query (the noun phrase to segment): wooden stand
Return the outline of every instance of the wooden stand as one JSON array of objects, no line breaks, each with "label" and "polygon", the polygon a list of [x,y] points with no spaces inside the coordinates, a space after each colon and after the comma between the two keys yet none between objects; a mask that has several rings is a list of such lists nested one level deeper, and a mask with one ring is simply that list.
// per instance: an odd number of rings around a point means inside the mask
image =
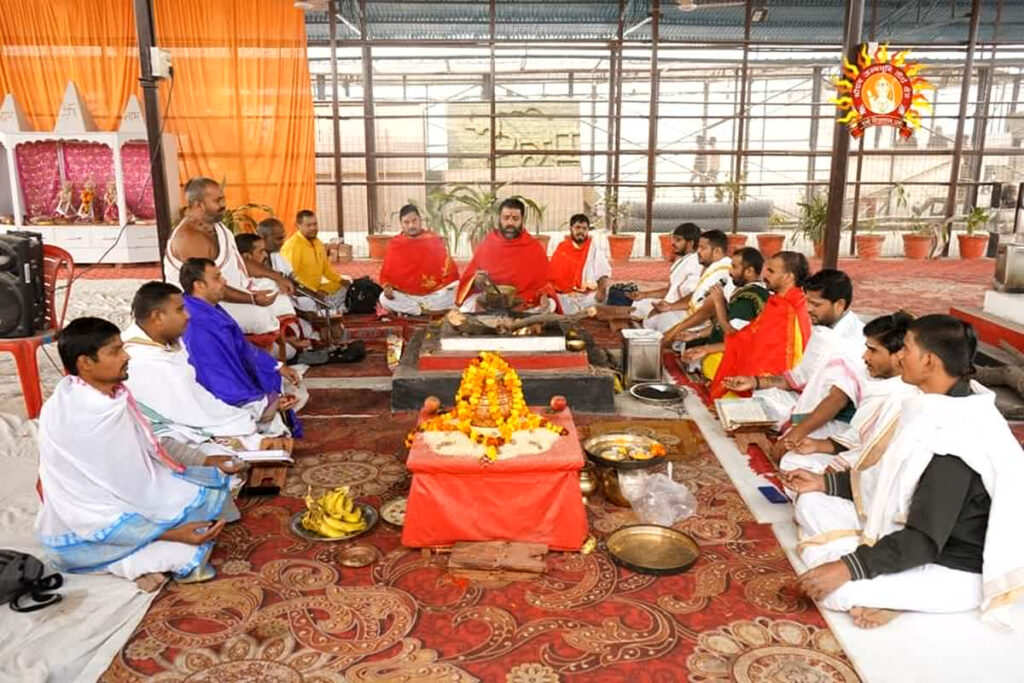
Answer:
[{"label": "wooden stand", "polygon": [[243,490],[246,494],[255,495],[278,494],[285,484],[288,468],[291,463],[283,462],[253,463],[249,470]]},{"label": "wooden stand", "polygon": [[449,571],[454,575],[476,581],[516,581],[531,580],[546,572],[545,556],[548,549],[545,544],[496,541],[497,542],[458,542],[453,546],[448,565]]}]

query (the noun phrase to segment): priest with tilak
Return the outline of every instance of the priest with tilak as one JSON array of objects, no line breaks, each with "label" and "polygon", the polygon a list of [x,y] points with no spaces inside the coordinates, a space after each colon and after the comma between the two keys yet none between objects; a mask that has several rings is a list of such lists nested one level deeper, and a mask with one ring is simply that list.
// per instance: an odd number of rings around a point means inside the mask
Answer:
[{"label": "priest with tilak", "polygon": [[720,398],[728,394],[750,394],[738,381],[743,376],[754,377],[755,389],[759,389],[760,376],[781,374],[797,365],[800,361],[811,334],[811,323],[802,286],[808,277],[809,266],[805,257],[798,252],[782,251],[767,261],[764,271],[764,280],[771,294],[761,312],[750,324],[725,339],[725,352],[711,385],[711,398]]},{"label": "priest with tilak", "polygon": [[548,312],[561,309],[553,288],[548,281],[548,260],[543,245],[524,230],[525,205],[519,199],[509,198],[500,205],[499,228],[493,231],[481,242],[461,277],[456,302],[463,312],[477,312],[480,293],[485,292],[489,284],[514,286],[521,301],[519,308],[534,312]]},{"label": "priest with tilak", "polygon": [[390,240],[378,279],[383,288],[379,301],[380,306],[396,313],[415,316],[436,312],[446,311],[454,306],[458,279],[457,266],[451,258],[443,239],[437,234],[423,228],[421,217],[416,206],[408,203],[398,213],[403,232]]},{"label": "priest with tilak", "polygon": [[551,258],[549,266],[549,279],[556,292],[564,313],[571,314],[605,301],[610,280],[611,268],[607,255],[589,234],[590,226],[589,218],[584,214],[576,214],[570,218],[570,234],[560,243]]}]

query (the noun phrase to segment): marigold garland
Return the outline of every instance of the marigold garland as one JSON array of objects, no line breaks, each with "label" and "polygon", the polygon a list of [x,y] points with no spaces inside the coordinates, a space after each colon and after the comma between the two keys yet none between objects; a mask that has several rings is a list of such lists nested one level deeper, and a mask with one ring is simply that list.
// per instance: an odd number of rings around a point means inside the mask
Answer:
[{"label": "marigold garland", "polygon": [[[405,443],[407,448],[411,447],[417,432],[462,432],[474,443],[485,446],[485,457],[487,461],[497,460],[497,450],[507,442],[515,431],[544,428],[560,435],[567,435],[567,430],[530,411],[525,402],[522,389],[522,381],[516,372],[498,353],[481,352],[477,358],[472,360],[462,375],[453,410],[423,420],[407,437]],[[498,432],[496,437],[484,433],[471,424],[472,417],[476,412],[483,396],[487,397],[488,410]],[[499,393],[500,386],[511,396],[511,404],[507,415],[503,413]]]}]

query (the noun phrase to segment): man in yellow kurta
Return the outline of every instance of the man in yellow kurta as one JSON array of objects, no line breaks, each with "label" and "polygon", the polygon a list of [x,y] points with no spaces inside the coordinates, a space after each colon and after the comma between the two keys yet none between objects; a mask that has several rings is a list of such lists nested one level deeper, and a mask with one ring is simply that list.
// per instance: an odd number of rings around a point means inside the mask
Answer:
[{"label": "man in yellow kurta", "polygon": [[318,222],[315,213],[309,210],[300,210],[296,217],[296,232],[284,242],[280,250],[283,258],[291,265],[292,275],[301,285],[317,293],[319,297],[326,300],[332,308],[343,309],[345,296],[350,280],[335,272],[329,262],[325,246],[318,238]]}]

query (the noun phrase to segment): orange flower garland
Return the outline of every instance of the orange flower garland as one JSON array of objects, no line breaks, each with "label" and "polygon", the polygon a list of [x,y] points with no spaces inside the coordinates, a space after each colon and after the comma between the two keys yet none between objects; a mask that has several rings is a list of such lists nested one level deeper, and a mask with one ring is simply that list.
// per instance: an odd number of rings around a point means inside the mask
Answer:
[{"label": "orange flower garland", "polygon": [[[485,446],[485,457],[487,461],[497,460],[497,449],[504,445],[516,431],[543,428],[562,435],[568,434],[567,430],[530,411],[526,405],[522,389],[522,381],[516,372],[498,353],[482,352],[469,365],[463,373],[457,394],[455,407],[451,411],[425,419],[406,438],[405,446],[410,448],[417,432],[463,432],[472,442]],[[487,400],[487,408],[498,432],[496,436],[488,435],[474,427],[470,422],[484,396]],[[508,413],[504,415],[499,393],[500,387],[512,398]]]}]

